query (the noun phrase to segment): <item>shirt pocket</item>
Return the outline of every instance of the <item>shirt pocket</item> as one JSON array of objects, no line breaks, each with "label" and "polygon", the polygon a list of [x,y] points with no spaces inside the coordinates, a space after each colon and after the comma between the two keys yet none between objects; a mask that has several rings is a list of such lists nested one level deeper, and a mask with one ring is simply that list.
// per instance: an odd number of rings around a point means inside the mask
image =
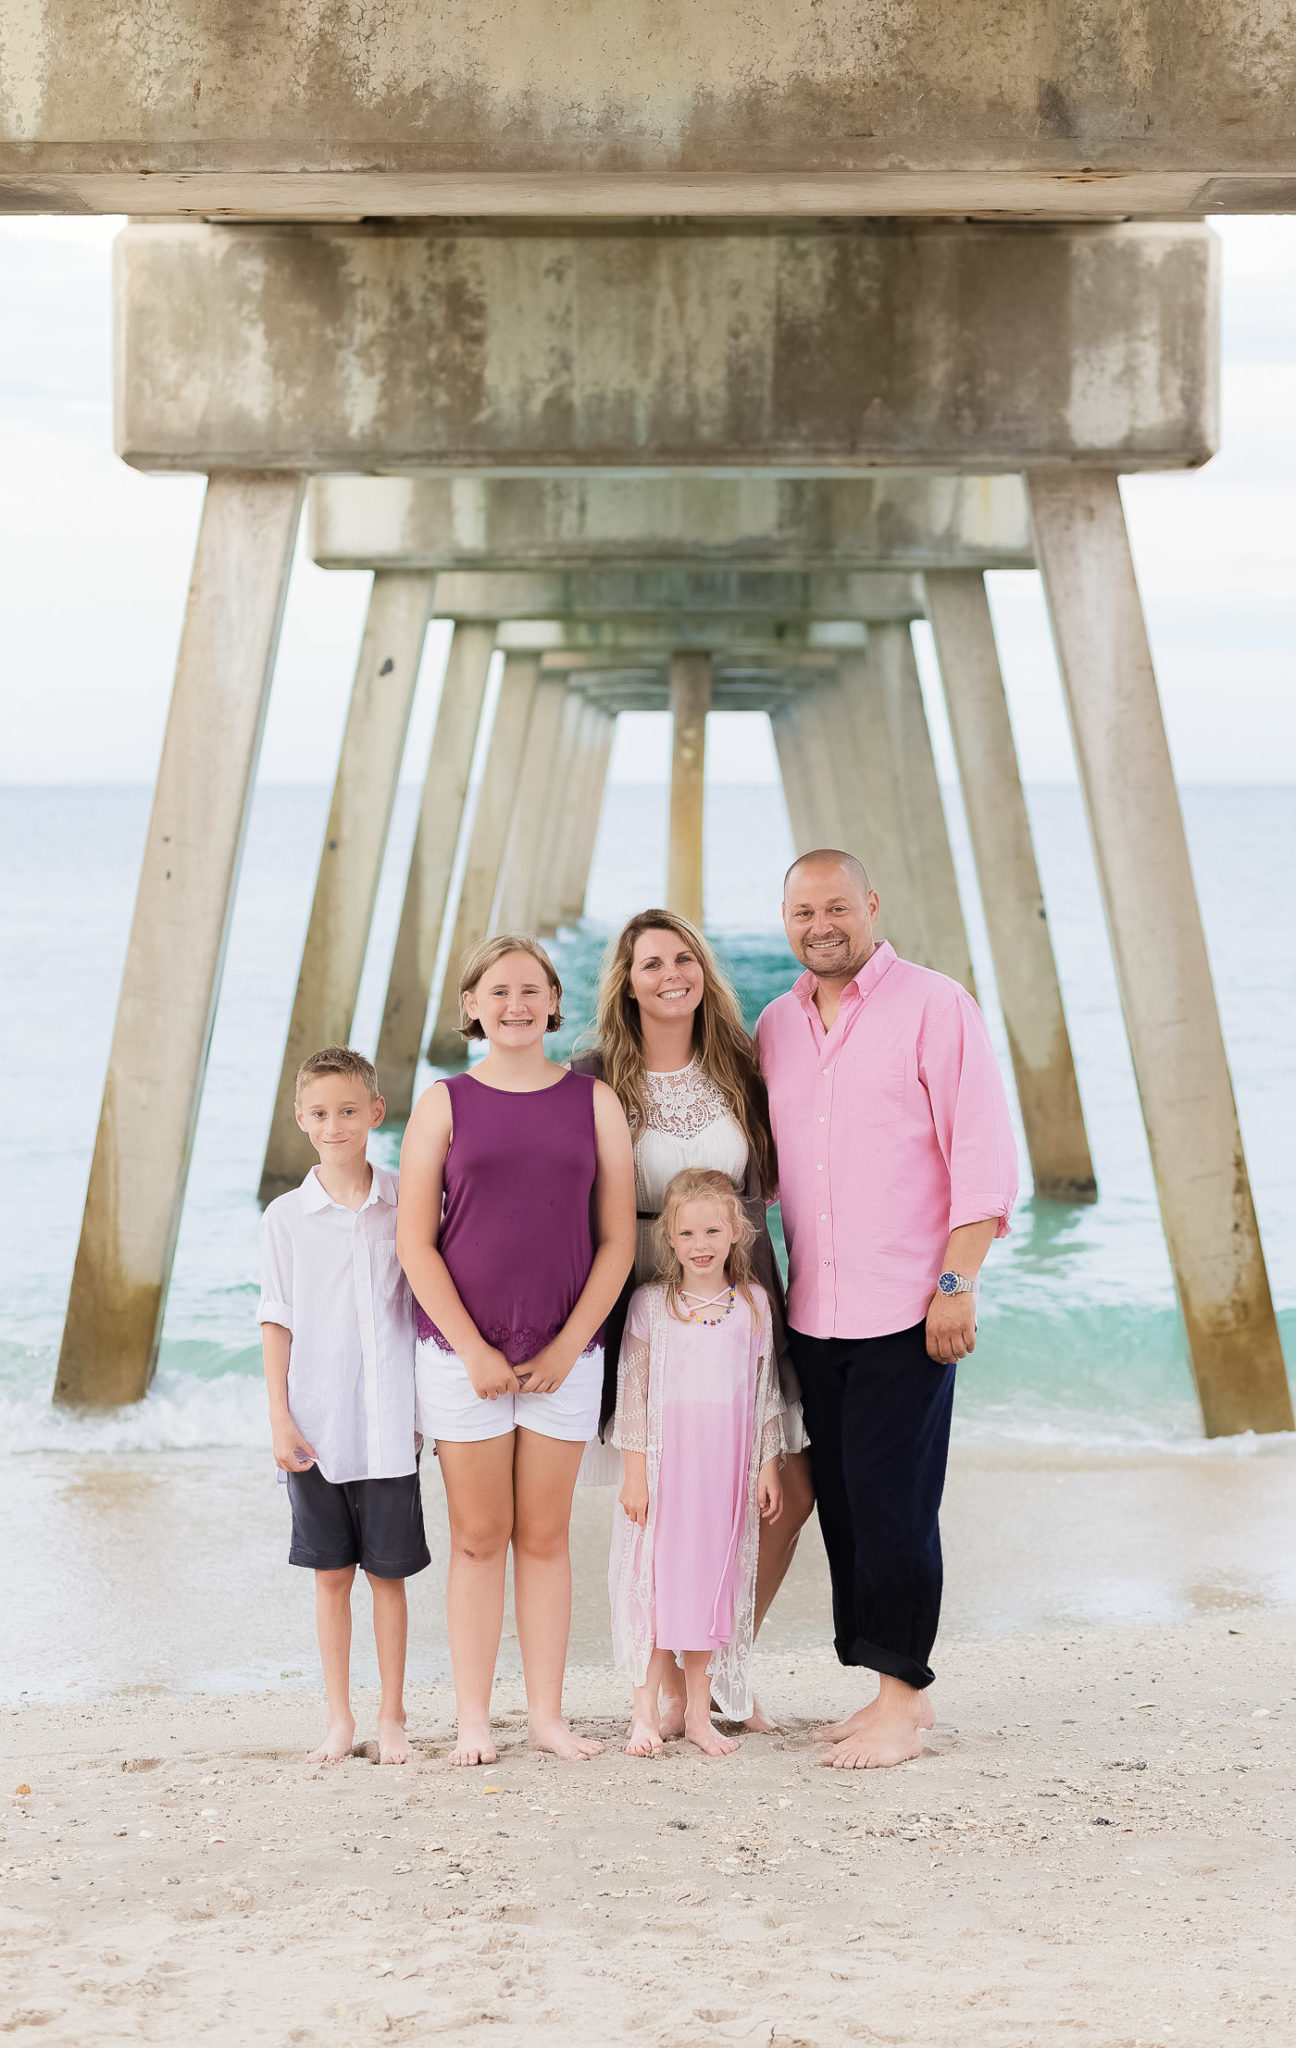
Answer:
[{"label": "shirt pocket", "polygon": [[897,1123],[904,1118],[906,1110],[906,1062],[901,1059],[882,1061],[863,1070],[856,1079],[855,1094],[855,1108],[859,1121],[870,1128]]}]

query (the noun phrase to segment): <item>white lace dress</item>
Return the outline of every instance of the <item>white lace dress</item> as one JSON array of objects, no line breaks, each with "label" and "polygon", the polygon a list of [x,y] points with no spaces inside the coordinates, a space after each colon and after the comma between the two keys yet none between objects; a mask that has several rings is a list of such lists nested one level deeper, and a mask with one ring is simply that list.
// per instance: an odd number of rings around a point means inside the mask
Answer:
[{"label": "white lace dress", "polygon": [[[768,1299],[755,1288],[755,1312],[738,1296],[725,1320],[705,1325],[670,1316],[664,1286],[639,1288],[631,1302],[620,1352],[614,1446],[645,1453],[649,1499],[646,1526],[639,1526],[617,1506],[608,1569],[614,1660],[635,1685],[644,1684],[653,1647],[709,1648],[711,1689],[722,1715],[744,1721],[753,1711],[751,1667],[760,1525],[757,1485],[761,1465],[783,1453],[782,1408]],[[693,1613],[693,1640],[674,1643],[671,1610]]]},{"label": "white lace dress", "polygon": [[[738,1192],[744,1187],[749,1164],[747,1141],[719,1088],[702,1069],[696,1055],[685,1068],[674,1072],[644,1072],[646,1123],[634,1134],[634,1164],[637,1213],[635,1279],[638,1286],[655,1279],[655,1263],[652,1242],[653,1219],[659,1214],[671,1179],[687,1167],[725,1172]],[[786,1403],[784,1427],[785,1449],[790,1452],[803,1450],[809,1444],[798,1399]]]}]

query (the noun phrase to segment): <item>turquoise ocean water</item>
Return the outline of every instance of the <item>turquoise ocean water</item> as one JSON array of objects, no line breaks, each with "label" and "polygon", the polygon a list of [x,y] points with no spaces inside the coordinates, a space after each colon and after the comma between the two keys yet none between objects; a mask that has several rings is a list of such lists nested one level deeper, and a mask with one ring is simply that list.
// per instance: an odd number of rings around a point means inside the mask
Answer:
[{"label": "turquoise ocean water", "polygon": [[[262,787],[254,806],[156,1384],[146,1402],[109,1420],[77,1421],[54,1413],[49,1396],[148,809],[147,790],[11,788],[0,793],[0,950],[4,988],[0,1032],[7,1096],[0,1127],[0,1459],[61,1448],[101,1454],[252,1448],[266,1441],[257,1329],[257,1177],[327,808],[327,790]],[[984,1288],[981,1343],[959,1386],[957,1436],[966,1447],[1019,1444],[1080,1456],[1162,1448],[1220,1457],[1286,1445],[1203,1445],[1077,791],[1045,786],[1028,792],[1102,1197],[1095,1208],[1070,1209],[1032,1200],[1027,1174],[1013,1236],[993,1251]],[[1296,1030],[1296,793],[1286,788],[1186,789],[1185,810],[1260,1221],[1290,1364],[1296,1360]],[[781,799],[772,788],[716,785],[708,815],[708,917],[751,1019],[795,974],[777,922],[778,885],[791,848]],[[554,947],[568,990],[569,1037],[586,1022],[600,950],[616,920],[662,896],[666,794],[659,787],[613,786],[604,812],[587,919]],[[404,790],[399,807],[354,1037],[373,1046],[417,799]],[[948,798],[982,998],[1003,1055],[1003,1037],[957,802]],[[394,1163],[399,1132],[376,1141]]]}]

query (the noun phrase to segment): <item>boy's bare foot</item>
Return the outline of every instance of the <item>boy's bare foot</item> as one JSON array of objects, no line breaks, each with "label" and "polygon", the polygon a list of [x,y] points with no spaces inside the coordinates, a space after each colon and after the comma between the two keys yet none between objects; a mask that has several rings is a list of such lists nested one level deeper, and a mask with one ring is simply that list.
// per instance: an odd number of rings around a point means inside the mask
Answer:
[{"label": "boy's bare foot", "polygon": [[479,1723],[460,1723],[458,1731],[456,1745],[449,1758],[449,1762],[455,1766],[469,1767],[494,1763],[498,1754],[492,1738],[489,1721]]},{"label": "boy's bare foot", "polygon": [[643,1758],[650,1758],[661,1754],[664,1745],[660,1726],[651,1722],[644,1717],[636,1717],[632,1723],[625,1749],[626,1755]]},{"label": "boy's bare foot", "polygon": [[379,1765],[399,1765],[410,1762],[411,1754],[404,1719],[379,1718],[378,1725]]},{"label": "boy's bare foot", "polygon": [[561,1759],[571,1761],[586,1761],[601,1753],[602,1744],[595,1740],[578,1736],[560,1719],[544,1722],[528,1721],[528,1746],[535,1750],[553,1754]]},{"label": "boy's bare foot", "polygon": [[685,1733],[688,1740],[710,1757],[723,1757],[735,1752],[738,1746],[737,1742],[720,1734],[714,1727],[708,1715],[704,1717],[694,1717],[686,1720]]},{"label": "boy's bare foot", "polygon": [[330,1723],[325,1740],[319,1747],[309,1753],[307,1760],[313,1763],[336,1763],[349,1757],[353,1751],[355,1736],[355,1724],[353,1718],[347,1720]]}]

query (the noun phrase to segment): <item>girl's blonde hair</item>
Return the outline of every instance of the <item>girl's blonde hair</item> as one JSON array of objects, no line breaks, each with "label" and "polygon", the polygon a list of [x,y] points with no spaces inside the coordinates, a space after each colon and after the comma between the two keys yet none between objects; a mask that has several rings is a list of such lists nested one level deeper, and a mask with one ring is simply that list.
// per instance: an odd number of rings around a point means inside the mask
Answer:
[{"label": "girl's blonde hair", "polygon": [[464,999],[503,957],[512,953],[526,954],[536,961],[549,982],[552,998],[546,1032],[559,1029],[563,1021],[561,1008],[562,984],[547,952],[536,939],[528,935],[502,934],[483,941],[466,955],[462,964],[459,983],[460,1033],[466,1040],[484,1039],[486,1035],[479,1020],[468,1016]]},{"label": "girl's blonde hair", "polygon": [[661,930],[672,934],[693,953],[703,971],[703,994],[694,1015],[694,1051],[702,1070],[717,1087],[746,1140],[762,1193],[770,1197],[777,1187],[777,1170],[765,1087],[735,993],[704,936],[687,919],[667,910],[653,907],[632,917],[609,947],[601,973],[597,1013],[598,1048],[603,1062],[603,1077],[620,1099],[633,1133],[646,1123],[643,1044],[638,1004],[630,981],[636,941],[647,931]]},{"label": "girl's blonde hair", "polygon": [[755,1307],[752,1289],[754,1278],[750,1253],[757,1233],[727,1175],[714,1169],[688,1168],[675,1175],[667,1188],[660,1213],[652,1229],[658,1279],[665,1285],[667,1311],[681,1321],[689,1318],[679,1310],[680,1285],[684,1276],[682,1266],[671,1240],[678,1212],[685,1203],[700,1201],[714,1202],[724,1210],[734,1235],[727,1261],[727,1279],[753,1311]]}]

